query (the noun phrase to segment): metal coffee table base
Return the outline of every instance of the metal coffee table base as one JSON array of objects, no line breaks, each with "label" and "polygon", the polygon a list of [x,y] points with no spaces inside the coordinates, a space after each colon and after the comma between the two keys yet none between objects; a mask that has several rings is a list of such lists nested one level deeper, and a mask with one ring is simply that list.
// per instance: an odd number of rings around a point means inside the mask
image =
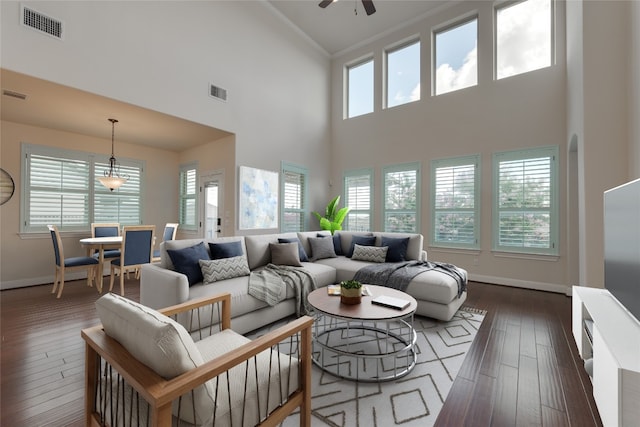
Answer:
[{"label": "metal coffee table base", "polygon": [[314,324],[313,362],[324,371],[341,378],[365,382],[378,382],[395,380],[408,374],[415,366],[417,358],[415,347],[417,337],[413,325],[413,313],[403,318],[373,321],[369,321],[336,317],[319,313]]}]

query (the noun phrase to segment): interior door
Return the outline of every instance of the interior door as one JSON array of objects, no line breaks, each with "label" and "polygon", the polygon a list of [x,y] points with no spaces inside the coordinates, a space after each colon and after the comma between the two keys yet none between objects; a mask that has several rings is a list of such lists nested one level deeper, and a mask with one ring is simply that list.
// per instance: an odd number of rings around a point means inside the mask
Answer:
[{"label": "interior door", "polygon": [[202,214],[203,222],[199,225],[202,230],[202,234],[205,239],[213,239],[221,236],[223,227],[221,213],[223,212],[222,203],[222,174],[207,175],[203,177],[201,186],[202,192]]}]

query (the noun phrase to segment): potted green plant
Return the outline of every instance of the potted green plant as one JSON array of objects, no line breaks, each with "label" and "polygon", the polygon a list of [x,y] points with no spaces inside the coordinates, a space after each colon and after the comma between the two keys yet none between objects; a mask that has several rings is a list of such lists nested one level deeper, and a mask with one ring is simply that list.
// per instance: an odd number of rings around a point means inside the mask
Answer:
[{"label": "potted green plant", "polygon": [[319,219],[321,230],[329,230],[332,236],[336,230],[342,230],[342,223],[351,209],[349,207],[345,207],[338,209],[340,199],[339,195],[330,201],[326,208],[324,216],[317,212],[312,213]]},{"label": "potted green plant", "polygon": [[362,291],[362,285],[359,281],[353,280],[348,280],[340,282],[340,289],[341,303],[352,305],[361,303]]}]

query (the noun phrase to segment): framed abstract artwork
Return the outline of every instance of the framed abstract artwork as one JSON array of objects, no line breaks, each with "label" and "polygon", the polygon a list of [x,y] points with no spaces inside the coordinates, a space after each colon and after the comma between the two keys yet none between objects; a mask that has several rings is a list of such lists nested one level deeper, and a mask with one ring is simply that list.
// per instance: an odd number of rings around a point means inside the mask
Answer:
[{"label": "framed abstract artwork", "polygon": [[276,172],[253,168],[240,165],[239,170],[239,230],[260,229],[274,229],[278,227],[279,174]]}]

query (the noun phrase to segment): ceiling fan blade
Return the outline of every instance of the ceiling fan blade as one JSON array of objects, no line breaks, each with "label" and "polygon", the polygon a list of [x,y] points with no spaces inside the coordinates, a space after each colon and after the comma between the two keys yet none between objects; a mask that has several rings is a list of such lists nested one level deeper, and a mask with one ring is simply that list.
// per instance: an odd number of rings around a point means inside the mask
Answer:
[{"label": "ceiling fan blade", "polygon": [[376,10],[372,0],[362,0],[362,3],[366,12],[367,15],[371,15],[376,12]]},{"label": "ceiling fan blade", "polygon": [[325,8],[335,0],[324,0],[320,2],[319,5],[321,8]]}]

